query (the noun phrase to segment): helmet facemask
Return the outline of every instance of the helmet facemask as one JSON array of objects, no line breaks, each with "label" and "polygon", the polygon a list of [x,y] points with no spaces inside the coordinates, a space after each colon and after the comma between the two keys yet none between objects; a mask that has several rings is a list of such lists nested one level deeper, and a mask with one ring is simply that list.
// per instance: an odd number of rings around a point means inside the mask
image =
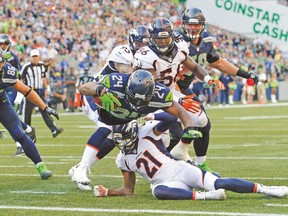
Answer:
[{"label": "helmet facemask", "polygon": [[114,125],[113,128],[113,140],[116,146],[121,150],[128,150],[132,149],[135,145],[137,140],[138,134],[138,125],[136,120],[132,120],[132,121],[126,124],[120,125]]}]

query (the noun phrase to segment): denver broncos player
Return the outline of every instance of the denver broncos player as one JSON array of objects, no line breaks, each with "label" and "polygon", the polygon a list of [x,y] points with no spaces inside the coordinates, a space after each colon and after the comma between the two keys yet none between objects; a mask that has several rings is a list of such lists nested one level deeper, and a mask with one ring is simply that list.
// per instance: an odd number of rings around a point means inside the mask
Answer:
[{"label": "denver broncos player", "polygon": [[[215,48],[213,46],[213,40],[210,32],[205,29],[205,17],[202,11],[198,8],[193,7],[185,10],[182,15],[182,27],[179,31],[175,32],[175,36],[176,40],[183,40],[187,43],[189,51],[189,56],[191,56],[198,64],[203,65],[207,62],[211,65],[210,66],[219,70],[224,73],[239,76],[245,78],[252,78],[256,84],[258,81],[257,74],[250,72],[246,72],[240,69],[218,55]],[[196,163],[202,168],[206,170],[213,171],[207,166],[206,159],[206,155],[209,143],[210,121],[207,116],[208,124],[202,129],[203,137],[194,141],[194,147],[196,151]],[[189,73],[183,75],[184,79],[178,79],[177,84],[182,93],[188,95],[193,94],[193,90],[189,87],[194,78],[193,74]],[[203,106],[202,105],[203,113],[206,114]],[[197,98],[194,99],[199,102],[201,101]],[[178,146],[173,150],[176,151],[179,146]],[[173,143],[177,142],[177,138]]]},{"label": "denver broncos player", "polygon": [[[180,73],[180,68],[182,64],[196,75],[199,79],[204,81],[209,85],[213,85],[222,90],[224,86],[220,81],[212,79],[207,72],[188,55],[189,53],[188,47],[185,41],[180,39],[175,40],[172,23],[166,18],[161,18],[161,17],[153,20],[149,27],[150,37],[149,45],[144,47],[137,52],[134,57],[134,66],[137,68],[142,68],[151,72],[155,78],[170,88],[173,93],[174,98],[180,102],[180,104],[188,110],[190,118],[192,119],[197,130],[201,131],[203,134],[207,134],[210,128],[210,124],[208,118],[202,110],[194,112],[193,107],[195,103],[194,99],[194,95],[185,96],[178,91],[176,91],[176,82]],[[188,154],[188,143],[179,143],[177,139],[177,149],[174,148],[171,153],[174,157],[185,160],[189,160],[191,158]],[[182,134],[181,124],[175,122],[178,131],[173,131],[172,136]],[[203,156],[199,149],[198,145],[194,145],[196,156]],[[202,142],[209,142],[209,138],[207,136],[198,141],[201,147]]]},{"label": "denver broncos player", "polygon": [[185,127],[185,128],[182,138],[184,142],[191,142],[193,138],[201,137],[202,133],[194,129],[193,122],[184,108],[181,107],[178,103],[173,101],[173,95],[168,87],[160,83],[156,83],[152,74],[145,70],[137,70],[130,74],[126,74],[114,73],[106,75],[97,82],[90,82],[83,85],[79,89],[82,94],[96,97],[100,99],[102,104],[98,111],[99,117],[98,128],[88,141],[82,158],[81,162],[69,170],[69,174],[78,185],[79,189],[91,189],[88,185],[91,180],[87,177],[87,173],[91,165],[93,165],[99,158],[99,152],[106,155],[107,145],[104,141],[112,132],[105,126],[108,125],[123,124],[161,109],[179,118]]},{"label": "denver broncos player", "polygon": [[[288,197],[288,187],[284,186],[265,186],[260,184],[237,178],[220,178],[207,171],[202,170],[190,163],[174,159],[165,148],[165,144],[162,139],[161,134],[171,127],[167,122],[151,121],[147,121],[140,129],[138,134],[137,122],[132,122],[128,124],[113,126],[113,138],[121,150],[117,157],[116,161],[117,167],[121,170],[124,179],[124,183],[122,187],[117,189],[108,189],[101,185],[94,186],[94,193],[96,197],[115,196],[133,196],[136,183],[136,178],[135,171],[152,184],[152,193],[155,198],[166,200],[221,200],[226,198],[224,190],[228,190],[239,193],[259,193],[275,197]],[[208,190],[206,192],[202,192],[193,189],[195,188]]]}]

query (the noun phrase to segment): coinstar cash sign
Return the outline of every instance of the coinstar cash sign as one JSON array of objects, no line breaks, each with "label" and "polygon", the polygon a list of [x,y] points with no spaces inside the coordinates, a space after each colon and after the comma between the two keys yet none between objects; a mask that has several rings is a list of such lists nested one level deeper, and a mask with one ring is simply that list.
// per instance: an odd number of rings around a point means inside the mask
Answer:
[{"label": "coinstar cash sign", "polygon": [[186,7],[198,7],[203,10],[207,23],[221,27],[225,29],[252,37],[258,37],[266,39],[280,46],[286,50],[288,50],[288,7],[277,4],[277,1],[268,1],[230,0],[204,0],[200,1],[195,0],[191,0],[186,3]]}]

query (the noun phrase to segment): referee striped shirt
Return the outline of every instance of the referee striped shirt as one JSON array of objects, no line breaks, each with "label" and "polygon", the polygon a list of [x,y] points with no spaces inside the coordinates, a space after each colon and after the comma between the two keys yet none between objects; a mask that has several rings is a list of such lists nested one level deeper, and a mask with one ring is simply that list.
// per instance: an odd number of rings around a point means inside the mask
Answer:
[{"label": "referee striped shirt", "polygon": [[46,69],[43,62],[40,61],[37,65],[33,65],[31,62],[24,64],[21,70],[20,74],[23,81],[26,85],[36,90],[45,88],[44,87],[43,84],[43,78],[47,77],[46,76]]}]

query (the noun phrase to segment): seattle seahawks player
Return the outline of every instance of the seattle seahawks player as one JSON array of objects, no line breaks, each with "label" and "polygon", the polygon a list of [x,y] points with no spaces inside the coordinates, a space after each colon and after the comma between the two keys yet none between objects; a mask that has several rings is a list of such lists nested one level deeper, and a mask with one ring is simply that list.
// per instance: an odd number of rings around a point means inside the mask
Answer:
[{"label": "seattle seahawks player", "polygon": [[90,183],[90,179],[86,176],[90,166],[100,159],[99,154],[105,154],[108,148],[102,147],[108,144],[103,141],[112,133],[103,123],[107,125],[123,124],[161,109],[179,118],[185,127],[182,137],[183,142],[191,142],[193,138],[201,137],[202,133],[194,129],[193,122],[184,108],[180,106],[177,102],[174,102],[172,92],[164,84],[156,83],[152,74],[145,70],[137,70],[130,74],[126,74],[114,73],[106,75],[97,82],[90,82],[83,85],[79,89],[81,94],[93,96],[99,99],[102,104],[98,103],[101,107],[98,111],[99,116],[98,129],[90,138],[87,143],[81,162],[69,170],[69,174],[78,185],[79,189],[92,189],[89,187],[84,187]]},{"label": "seattle seahawks player", "polygon": [[[12,42],[11,38],[6,34],[1,34],[0,37],[0,48],[4,51],[5,55],[5,58],[7,62],[8,63],[14,67],[19,71],[21,70],[21,67],[19,59],[17,55],[11,50]],[[16,105],[16,111],[20,103],[15,102],[16,96],[16,94],[18,99],[24,96],[20,93],[19,92],[17,95],[17,91],[11,87],[7,87],[6,89],[6,93],[11,103],[15,108]],[[35,129],[34,127],[28,125],[22,121],[21,122],[22,128],[23,128],[27,135],[31,138],[34,143],[36,142],[36,138]],[[20,143],[16,141],[16,151],[15,156],[20,156],[24,154],[24,152]]]},{"label": "seattle seahawks player", "polygon": [[50,115],[54,115],[58,120],[59,118],[58,113],[53,109],[49,108],[34,91],[23,83],[18,79],[18,70],[10,64],[6,63],[5,53],[1,48],[0,50],[0,107],[0,121],[6,129],[7,129],[14,140],[19,142],[22,146],[26,155],[33,161],[36,166],[39,173],[42,179],[47,179],[52,176],[52,172],[48,170],[43,162],[35,145],[31,139],[27,136],[23,130],[19,119],[9,100],[5,91],[8,86],[12,87],[16,90],[20,92],[29,100],[39,107],[46,114],[51,118]]},{"label": "seattle seahawks player", "polygon": [[[134,66],[137,68],[142,68],[151,72],[155,78],[163,83],[170,88],[173,93],[174,98],[178,99],[180,103],[189,113],[190,118],[193,119],[194,125],[202,134],[207,134],[210,129],[210,123],[206,115],[202,110],[194,112],[192,107],[196,104],[194,99],[195,95],[192,94],[188,96],[184,97],[184,95],[178,91],[176,91],[176,82],[180,73],[180,68],[182,64],[196,75],[201,80],[220,89],[224,89],[223,83],[218,80],[212,80],[208,73],[188,55],[189,53],[188,47],[185,41],[180,39],[175,40],[172,23],[166,18],[159,17],[153,20],[149,27],[150,37],[149,45],[144,47],[137,52],[134,57]],[[179,143],[177,139],[177,149],[171,151],[172,155],[179,159],[188,160],[191,158],[188,154],[188,147],[190,143]],[[197,145],[194,143],[194,147],[196,155],[196,160],[200,165],[205,161],[199,162],[198,157],[203,158],[201,147],[202,142],[209,143],[209,136],[205,135]],[[177,134],[182,134],[181,124],[174,122],[178,129]],[[171,135],[176,134],[175,129]]]},{"label": "seattle seahawks player", "polygon": [[[136,183],[136,178],[135,171],[152,184],[152,195],[158,199],[169,200],[221,200],[226,198],[225,190],[228,190],[239,193],[259,193],[275,197],[283,197],[288,196],[288,187],[284,186],[265,186],[260,184],[237,178],[220,178],[207,171],[205,171],[190,163],[174,159],[166,149],[165,144],[160,135],[172,126],[168,122],[148,121],[141,128],[138,134],[138,129],[137,122],[133,122],[123,125],[117,125],[113,126],[113,138],[116,144],[121,150],[117,157],[116,162],[118,168],[121,169],[124,179],[124,183],[123,187],[116,189],[108,189],[101,185],[94,186],[94,193],[96,197],[115,196],[133,196]],[[207,190],[207,192],[192,190],[195,188]]]},{"label": "seattle seahawks player", "polygon": [[[254,73],[250,72],[246,72],[240,69],[218,55],[213,45],[213,40],[211,35],[209,31],[205,29],[205,17],[202,11],[198,8],[193,7],[185,10],[182,15],[182,27],[179,31],[175,33],[175,40],[183,40],[187,43],[189,50],[189,54],[198,64],[203,65],[207,62],[209,63],[211,67],[215,68],[222,72],[227,74],[239,76],[245,78],[252,78],[256,84],[259,76]],[[208,124],[204,127],[206,132],[202,131],[203,137],[194,141],[194,148],[196,151],[196,162],[200,168],[207,170],[212,171],[208,166],[206,162],[206,154],[208,149],[211,124],[207,116]],[[189,73],[183,75],[183,79],[179,79],[176,83],[183,94],[189,95],[193,94],[192,88],[191,90],[190,86],[194,78],[193,74]],[[175,129],[179,134],[179,129],[182,129],[178,125],[177,130],[175,126],[171,132],[173,135]],[[182,146],[179,145],[172,151],[180,151],[176,149]],[[203,113],[205,116],[206,114],[203,106],[202,105]],[[199,102],[201,101],[197,98],[193,98]],[[179,142],[175,139],[174,144]]]},{"label": "seattle seahawks player", "polygon": [[[114,73],[119,73],[128,74],[132,73],[133,57],[136,51],[148,43],[149,39],[149,33],[147,27],[144,25],[138,25],[130,30],[128,34],[128,45],[120,45],[114,48],[108,57],[105,65],[98,75],[96,75],[95,80],[99,80],[103,75]],[[109,135],[112,130],[112,126],[103,123],[101,119],[99,121],[98,109],[96,105],[92,96],[84,95],[84,102],[85,106],[83,111],[86,116],[97,124],[98,128],[95,132],[91,137],[89,141],[91,143],[93,143],[93,148],[96,148],[98,152],[96,156],[96,160],[100,160],[104,157],[111,151],[114,149],[115,145],[113,141]],[[87,161],[91,157],[95,158],[95,154],[90,154],[90,150],[91,146],[87,145],[84,152],[82,159],[84,162],[84,158],[88,158]],[[78,187],[81,189],[91,189],[91,188],[81,184],[82,183],[78,183]],[[103,136],[109,137],[103,142],[101,142]],[[76,173],[75,176],[77,176],[77,170],[75,167],[75,172],[71,173]],[[78,177],[74,177],[75,180]],[[78,168],[81,170],[81,167]]]}]

